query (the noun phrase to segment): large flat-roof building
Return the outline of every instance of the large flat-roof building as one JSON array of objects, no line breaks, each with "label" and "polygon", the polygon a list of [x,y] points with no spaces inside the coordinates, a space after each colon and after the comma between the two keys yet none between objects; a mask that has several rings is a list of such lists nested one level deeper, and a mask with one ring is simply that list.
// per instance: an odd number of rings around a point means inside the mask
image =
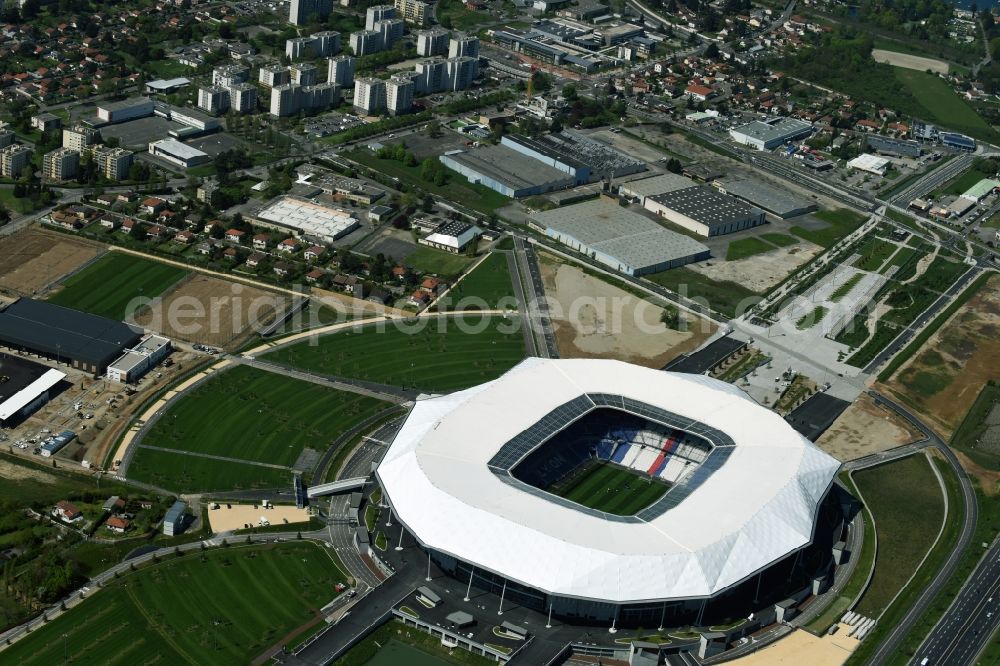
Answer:
[{"label": "large flat-roof building", "polygon": [[870,134],[865,137],[867,146],[879,154],[903,157],[919,157],[922,153],[922,146],[919,142],[912,140],[901,139],[878,135]]},{"label": "large flat-roof building", "polygon": [[757,179],[732,178],[713,181],[712,185],[722,193],[730,195],[783,219],[798,216],[814,210],[818,207],[813,201]]},{"label": "large flat-roof building", "polygon": [[109,365],[106,375],[110,380],[125,383],[131,383],[136,381],[168,355],[171,348],[170,340],[164,337],[156,335],[148,335],[132,348],[126,350],[124,354]]},{"label": "large flat-roof building", "polygon": [[709,248],[688,236],[667,230],[651,219],[622,207],[616,202],[604,197],[548,211],[532,213],[529,219],[529,225],[575,250],[618,271],[635,276],[662,271],[705,259],[710,256]]},{"label": "large flat-roof building", "polygon": [[50,390],[66,377],[65,373],[28,360],[4,353],[0,353],[0,376],[3,380],[0,384],[0,423],[6,426],[12,426],[31,415],[48,401]]},{"label": "large flat-roof building", "polygon": [[456,150],[447,152],[438,158],[442,163],[466,177],[472,183],[478,183],[511,198],[521,198],[573,186],[577,183],[572,176],[560,170],[501,145],[476,148],[469,150]]},{"label": "large flat-roof building", "polygon": [[793,118],[776,118],[763,121],[755,121],[729,130],[730,137],[738,143],[752,147],[758,150],[771,150],[787,142],[803,138],[810,135],[813,128],[811,123]]},{"label": "large flat-roof building", "polygon": [[122,322],[29,298],[20,298],[0,311],[0,344],[15,349],[25,350],[61,362],[69,363],[73,367],[98,375],[103,373],[109,364],[140,339],[143,332]]},{"label": "large flat-roof building", "polygon": [[449,220],[439,225],[432,233],[417,242],[445,251],[457,254],[462,252],[482,234],[482,230],[475,226],[465,222],[456,220]]},{"label": "large flat-roof building", "polygon": [[500,140],[503,145],[574,176],[578,184],[609,178],[615,178],[634,174],[647,170],[646,164],[606,144],[571,130],[565,130],[559,133],[551,134],[535,139],[517,135],[506,135]]},{"label": "large flat-roof building", "polygon": [[210,155],[174,139],[163,139],[149,144],[149,153],[185,169],[202,164],[210,160]]},{"label": "large flat-roof building", "polygon": [[620,196],[636,200],[640,205],[644,205],[648,197],[695,186],[696,182],[682,175],[671,173],[664,173],[659,175],[632,181],[619,185],[618,192]]},{"label": "large flat-roof building", "polygon": [[117,123],[153,115],[154,111],[154,104],[152,100],[140,97],[110,102],[99,102],[97,106],[97,118],[106,123]]},{"label": "large flat-roof building", "polygon": [[648,197],[645,202],[644,208],[673,223],[697,234],[708,237],[731,233],[759,225],[765,223],[765,216],[763,211],[724,194],[709,186],[696,186]]},{"label": "large flat-roof building", "polygon": [[325,243],[330,243],[359,227],[359,221],[350,213],[342,209],[317,203],[296,196],[283,196],[270,203],[254,216],[262,224],[276,228],[291,230],[297,235]]}]

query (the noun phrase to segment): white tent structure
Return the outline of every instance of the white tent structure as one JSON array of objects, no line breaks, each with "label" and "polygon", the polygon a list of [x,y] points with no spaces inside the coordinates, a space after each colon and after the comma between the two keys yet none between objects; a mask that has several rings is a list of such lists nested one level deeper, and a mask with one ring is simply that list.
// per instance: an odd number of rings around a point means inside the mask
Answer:
[{"label": "white tent structure", "polygon": [[[819,508],[841,464],[798,434],[777,414],[756,404],[736,387],[707,377],[663,372],[616,361],[581,359],[549,360],[531,358],[494,381],[456,393],[417,402],[376,472],[395,515],[424,548],[555,598],[612,607],[654,601],[705,599],[725,591],[811,544]],[[636,516],[615,516],[598,512],[521,483],[506,472],[542,443],[581,415],[602,406],[649,416],[670,426],[696,433],[714,446],[698,470]]]}]

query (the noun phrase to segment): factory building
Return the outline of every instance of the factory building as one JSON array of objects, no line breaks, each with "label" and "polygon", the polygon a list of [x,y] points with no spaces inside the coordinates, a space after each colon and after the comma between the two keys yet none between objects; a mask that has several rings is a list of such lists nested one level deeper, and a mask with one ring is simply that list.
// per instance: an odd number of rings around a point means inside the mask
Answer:
[{"label": "factory building", "polygon": [[100,121],[112,124],[150,116],[154,114],[154,105],[151,99],[139,97],[113,102],[102,101],[97,104],[97,116]]},{"label": "factory building", "polygon": [[771,150],[788,142],[804,138],[811,134],[813,128],[811,123],[792,118],[776,118],[766,121],[755,121],[729,130],[730,136],[737,143],[753,147],[758,150]]},{"label": "factory building", "polygon": [[697,234],[708,237],[727,234],[757,226],[765,222],[765,215],[763,211],[724,194],[709,186],[696,186],[664,193],[646,198],[644,208],[669,221]]},{"label": "factory building", "polygon": [[471,183],[480,184],[503,195],[513,198],[522,198],[569,187],[576,184],[573,176],[502,145],[500,146],[488,146],[467,150],[456,150],[447,152],[438,158],[442,163],[466,177]]}]

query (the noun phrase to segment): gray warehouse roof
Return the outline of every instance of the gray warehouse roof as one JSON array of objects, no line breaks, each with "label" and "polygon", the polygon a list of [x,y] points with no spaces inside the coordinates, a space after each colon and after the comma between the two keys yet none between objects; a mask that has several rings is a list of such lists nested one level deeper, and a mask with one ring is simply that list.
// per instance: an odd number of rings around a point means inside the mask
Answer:
[{"label": "gray warehouse roof", "polygon": [[725,192],[741,199],[783,218],[803,213],[815,208],[815,204],[807,198],[799,196],[759,180],[743,179],[728,179],[714,183]]},{"label": "gray warehouse roof", "polygon": [[466,151],[446,153],[447,157],[471,170],[516,190],[533,187],[546,183],[573,180],[568,174],[504,146],[489,146]]},{"label": "gray warehouse roof", "polygon": [[652,200],[674,211],[712,228],[744,220],[754,212],[752,207],[734,198],[721,193],[709,186],[697,186],[652,196]]},{"label": "gray warehouse roof", "polygon": [[752,138],[767,142],[785,139],[810,129],[812,125],[808,122],[793,118],[782,118],[766,122],[755,121],[735,128],[732,130]]},{"label": "gray warehouse roof", "polygon": [[643,198],[695,186],[696,182],[682,175],[671,173],[662,174],[625,183],[620,186],[621,193]]},{"label": "gray warehouse roof", "polygon": [[46,355],[57,356],[103,367],[117,358],[125,348],[133,345],[141,336],[141,331],[134,329],[125,323],[28,298],[20,298],[0,312],[0,343],[35,350]]},{"label": "gray warehouse roof", "polygon": [[649,218],[631,211],[605,199],[598,199],[531,215],[536,224],[574,238],[581,243],[611,256],[633,267],[642,267],[691,256],[709,251],[706,246],[690,237],[667,230]]}]

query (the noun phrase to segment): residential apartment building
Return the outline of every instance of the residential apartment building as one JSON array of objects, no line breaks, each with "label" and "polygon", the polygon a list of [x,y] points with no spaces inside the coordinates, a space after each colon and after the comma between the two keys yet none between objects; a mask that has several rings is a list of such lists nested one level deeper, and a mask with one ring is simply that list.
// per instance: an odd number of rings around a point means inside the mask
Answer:
[{"label": "residential apartment building", "polygon": [[354,82],[354,75],[356,64],[356,60],[353,56],[342,55],[328,60],[328,74],[327,81],[338,85],[342,87],[352,86]]},{"label": "residential apartment building", "polygon": [[47,181],[59,181],[68,180],[76,177],[79,169],[80,159],[80,153],[74,150],[60,147],[46,154],[43,159],[43,178]]},{"label": "residential apartment building", "polygon": [[10,178],[17,178],[21,176],[26,167],[30,165],[33,152],[31,148],[18,144],[14,144],[0,149],[0,176]]},{"label": "residential apartment building", "polygon": [[411,24],[418,26],[424,26],[428,24],[433,12],[429,3],[422,0],[395,0],[394,4],[396,11],[396,16]]},{"label": "residential apartment building", "polygon": [[386,109],[386,82],[376,78],[360,78],[355,80],[354,99],[354,107],[357,111],[366,115],[375,115]]},{"label": "residential apartment building", "polygon": [[63,139],[62,146],[82,153],[90,146],[100,142],[101,138],[98,130],[80,125],[69,128],[64,128],[62,134]]},{"label": "residential apartment building", "polygon": [[99,151],[95,151],[94,158],[97,164],[99,170],[107,179],[117,181],[127,179],[129,171],[134,161],[134,155],[132,152],[122,148],[106,148]]},{"label": "residential apartment building", "polygon": [[411,110],[413,101],[414,91],[414,83],[408,75],[395,75],[385,82],[386,100],[386,108],[391,115],[399,115],[407,113]]},{"label": "residential apartment building", "polygon": [[430,29],[417,31],[417,53],[421,56],[428,57],[442,55],[446,55],[449,49],[449,39],[450,35],[448,31],[439,27],[435,27]]}]

